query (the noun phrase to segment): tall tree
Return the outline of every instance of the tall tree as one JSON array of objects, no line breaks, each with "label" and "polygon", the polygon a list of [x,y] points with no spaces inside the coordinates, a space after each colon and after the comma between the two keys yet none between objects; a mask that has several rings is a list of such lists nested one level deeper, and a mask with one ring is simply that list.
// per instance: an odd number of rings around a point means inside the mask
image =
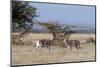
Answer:
[{"label": "tall tree", "polygon": [[23,30],[17,37],[12,40],[15,41],[16,41],[17,38],[18,42],[23,42],[19,39],[23,37],[25,37],[23,36],[30,34],[27,32],[31,31],[34,23],[34,18],[37,17],[36,12],[37,8],[34,7],[29,5],[30,2],[26,1],[12,1],[12,29],[13,33],[14,31],[19,29],[23,29]]},{"label": "tall tree", "polygon": [[33,24],[33,21],[32,21],[36,16],[37,18],[36,12],[36,8],[32,6],[29,5],[29,2],[25,1],[27,2],[19,1],[12,1],[12,22],[16,24],[18,28],[24,28],[26,31],[28,28],[28,31]]},{"label": "tall tree", "polygon": [[20,29],[21,28],[25,31],[21,33],[21,36],[27,32],[31,30],[34,23],[34,18],[37,17],[36,12],[36,8],[32,6],[29,5],[29,2],[25,1],[12,1],[12,31],[16,30],[14,29]]}]

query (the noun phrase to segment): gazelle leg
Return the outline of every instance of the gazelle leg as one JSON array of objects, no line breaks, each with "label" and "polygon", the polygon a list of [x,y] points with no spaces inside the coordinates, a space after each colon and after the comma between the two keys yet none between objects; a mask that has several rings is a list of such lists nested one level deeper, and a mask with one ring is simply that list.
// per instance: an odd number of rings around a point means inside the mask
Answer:
[{"label": "gazelle leg", "polygon": [[71,47],[71,52],[72,50],[72,45]]},{"label": "gazelle leg", "polygon": [[79,46],[80,50],[81,49],[83,48]]},{"label": "gazelle leg", "polygon": [[79,47],[77,46],[76,47],[79,51]]},{"label": "gazelle leg", "polygon": [[50,45],[48,48],[50,53],[51,47]]}]

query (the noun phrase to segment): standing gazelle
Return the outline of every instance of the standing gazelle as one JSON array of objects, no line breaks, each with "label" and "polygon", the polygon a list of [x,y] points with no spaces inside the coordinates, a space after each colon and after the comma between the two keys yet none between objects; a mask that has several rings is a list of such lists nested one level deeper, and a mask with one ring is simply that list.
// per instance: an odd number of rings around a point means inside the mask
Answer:
[{"label": "standing gazelle", "polygon": [[33,41],[33,45],[35,45],[36,49],[36,50],[40,50],[41,48],[46,47],[48,50],[49,48],[49,52],[50,50],[52,41],[51,40],[41,39],[43,40],[39,40]]},{"label": "standing gazelle", "polygon": [[78,40],[67,40],[69,39],[65,40],[66,44],[71,48],[72,51],[72,47],[76,47],[78,49],[82,48],[80,46],[80,41]]},{"label": "standing gazelle", "polygon": [[78,49],[82,48],[80,46],[80,41],[78,40],[70,40],[66,41],[67,43],[71,48],[72,51],[72,47],[76,47]]},{"label": "standing gazelle", "polygon": [[40,47],[47,47],[45,48],[49,49],[50,52],[52,41],[50,40],[42,39],[44,40],[40,40],[40,43],[43,45]]}]

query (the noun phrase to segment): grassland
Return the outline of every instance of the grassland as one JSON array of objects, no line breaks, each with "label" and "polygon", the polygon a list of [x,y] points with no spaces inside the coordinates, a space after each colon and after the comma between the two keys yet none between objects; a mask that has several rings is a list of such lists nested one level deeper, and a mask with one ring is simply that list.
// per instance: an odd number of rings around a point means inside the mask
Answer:
[{"label": "grassland", "polygon": [[[65,48],[57,46],[52,46],[51,50],[52,51],[48,52],[48,49],[44,48],[40,49],[37,53],[36,51],[32,44],[28,45],[13,45],[12,43],[12,65],[20,65],[35,64],[42,64],[53,63],[68,62],[72,62],[87,61],[95,61],[95,43],[85,43],[87,38],[91,37],[95,39],[95,35],[93,34],[72,34],[70,37],[70,39],[76,39],[80,40],[82,49],[78,50],[77,49],[73,47],[73,51],[70,50],[70,48]],[[26,37],[25,36],[24,41],[30,41],[38,39],[52,39],[52,35],[50,34],[41,34],[43,33],[37,34],[37,33],[35,34],[31,33]],[[13,34],[15,34],[14,32]],[[17,32],[16,34],[18,34]]]}]

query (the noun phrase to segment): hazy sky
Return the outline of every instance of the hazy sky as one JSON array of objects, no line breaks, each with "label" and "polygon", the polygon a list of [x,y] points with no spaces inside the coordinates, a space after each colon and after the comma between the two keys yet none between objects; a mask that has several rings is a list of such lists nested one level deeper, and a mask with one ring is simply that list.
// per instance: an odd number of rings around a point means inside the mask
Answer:
[{"label": "hazy sky", "polygon": [[36,18],[37,20],[42,21],[58,21],[59,23],[66,24],[82,25],[90,25],[94,26],[95,22],[95,7],[93,6],[83,6],[69,5],[56,4],[52,4],[40,3],[31,3],[31,5],[36,7],[37,8],[37,12],[40,16]]}]

